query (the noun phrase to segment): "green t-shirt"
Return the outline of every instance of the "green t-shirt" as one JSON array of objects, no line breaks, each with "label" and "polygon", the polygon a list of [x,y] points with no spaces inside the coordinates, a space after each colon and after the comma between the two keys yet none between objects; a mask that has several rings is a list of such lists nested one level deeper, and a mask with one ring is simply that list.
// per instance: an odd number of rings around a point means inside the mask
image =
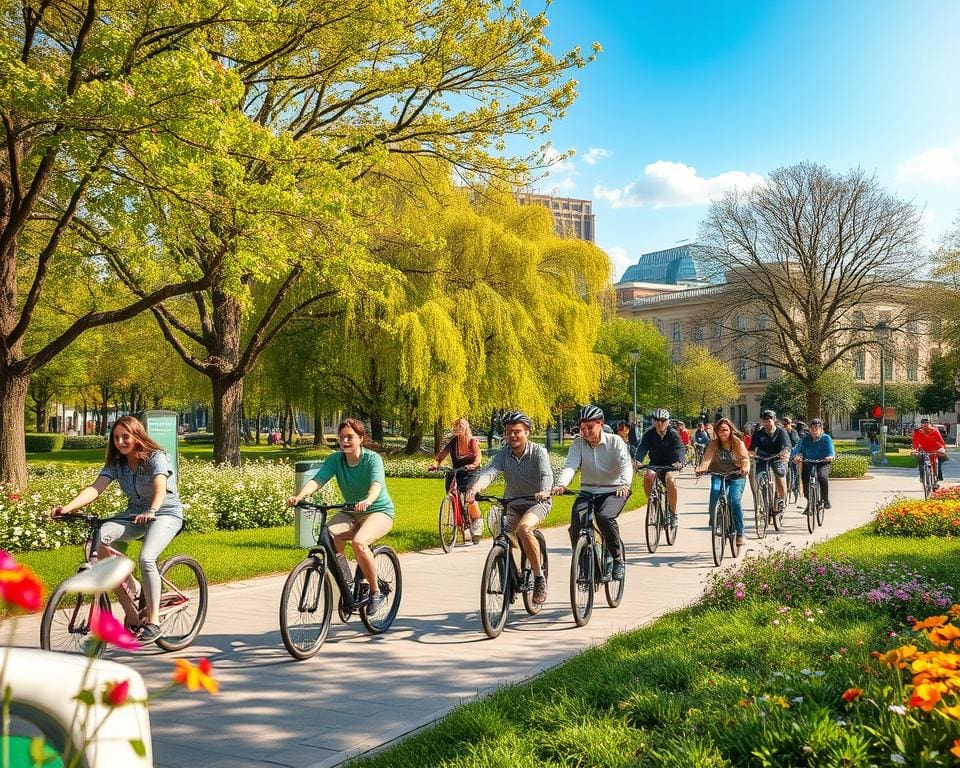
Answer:
[{"label": "green t-shirt", "polygon": [[357,503],[366,498],[373,483],[378,482],[382,485],[379,495],[363,514],[368,514],[376,512],[387,514],[391,518],[395,517],[395,509],[386,489],[384,464],[381,455],[363,448],[360,461],[354,468],[349,465],[343,452],[338,451],[328,456],[312,479],[322,487],[331,477],[335,477],[338,486],[346,503]]}]

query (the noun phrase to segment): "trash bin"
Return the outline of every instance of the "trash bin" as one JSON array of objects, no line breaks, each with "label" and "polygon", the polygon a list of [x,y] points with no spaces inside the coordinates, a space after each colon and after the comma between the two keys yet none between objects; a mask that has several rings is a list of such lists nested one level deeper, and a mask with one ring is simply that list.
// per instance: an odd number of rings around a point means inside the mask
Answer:
[{"label": "trash bin", "polygon": [[[295,545],[302,548],[310,548],[317,545],[316,527],[319,522],[314,513],[307,513],[299,508],[295,508]],[[308,480],[312,479],[323,462],[319,461],[302,461],[295,464],[295,493],[299,493]]]}]

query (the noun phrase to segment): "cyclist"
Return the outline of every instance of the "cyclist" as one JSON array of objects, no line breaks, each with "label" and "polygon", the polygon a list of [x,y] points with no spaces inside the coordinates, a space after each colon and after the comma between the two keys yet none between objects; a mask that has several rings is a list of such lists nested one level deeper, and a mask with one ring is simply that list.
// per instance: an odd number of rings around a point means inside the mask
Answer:
[{"label": "cyclist", "polygon": [[354,512],[339,511],[327,525],[337,551],[338,561],[343,562],[345,544],[352,541],[354,554],[371,591],[367,609],[367,615],[378,613],[386,598],[380,591],[371,543],[383,537],[392,527],[395,515],[394,505],[387,491],[383,459],[379,454],[363,447],[367,435],[364,423],[356,418],[347,418],[338,425],[338,438],[340,450],[329,455],[312,478],[308,480],[297,494],[288,499],[288,505],[294,506],[321,488],[330,478],[334,476],[345,503],[354,505]]},{"label": "cyclist", "polygon": [[[942,434],[937,428],[933,427],[928,417],[922,417],[920,427],[913,432],[912,445],[912,452],[915,456],[917,451],[923,451],[929,453],[932,466],[935,471],[937,480],[934,485],[934,491],[939,487],[939,482],[943,479],[940,457],[947,455]],[[923,468],[923,463],[918,456],[918,467],[922,482]]]},{"label": "cyclist", "polygon": [[816,469],[821,498],[825,509],[831,509],[829,498],[829,484],[830,464],[820,464],[815,467],[802,463],[806,460],[823,460],[831,463],[835,457],[835,451],[832,438],[823,432],[823,421],[819,418],[813,418],[808,423],[809,431],[801,440],[796,448],[794,461],[802,465],[802,484],[804,495],[807,499],[807,509],[809,513],[809,497],[808,493],[811,471]]},{"label": "cyclist", "polygon": [[529,441],[533,421],[522,412],[511,412],[502,417],[506,444],[494,457],[489,466],[478,472],[466,498],[468,504],[474,502],[476,493],[486,488],[502,472],[506,484],[505,497],[535,496],[536,500],[512,501],[505,512],[505,533],[516,533],[534,573],[533,603],[540,605],[546,601],[547,585],[540,560],[539,546],[533,532],[549,513],[551,506],[551,494],[553,475],[547,451],[542,445]]},{"label": "cyclist", "polygon": [[672,512],[670,524],[672,528],[677,525],[678,503],[678,492],[676,482],[677,473],[683,466],[685,448],[677,431],[669,425],[670,413],[666,408],[659,408],[652,414],[653,426],[644,432],[637,450],[636,459],[639,464],[649,453],[650,463],[661,466],[673,466],[674,470],[647,471],[644,478],[644,485],[647,495],[651,493],[657,473],[666,487],[669,504]]},{"label": "cyclist", "polygon": [[[479,441],[473,437],[471,427],[467,419],[459,418],[452,427],[453,437],[435,458],[429,469],[435,471],[448,455],[455,470],[455,476],[460,493],[464,494],[481,462],[481,453]],[[478,505],[474,502],[466,506],[471,521],[470,530],[474,542],[478,542],[482,535],[483,524]],[[448,493],[454,477],[449,474],[445,477],[445,488]]]},{"label": "cyclist", "polygon": [[[617,517],[625,506],[629,495],[633,477],[632,463],[626,443],[616,435],[603,431],[604,413],[598,406],[586,405],[579,410],[580,435],[570,446],[566,464],[559,474],[553,492],[560,495],[564,492],[578,469],[581,473],[580,489],[594,493],[606,493],[599,508],[595,512],[595,519],[613,560],[612,578],[616,581],[622,580],[625,572],[624,554],[621,549]],[[581,517],[589,503],[588,499],[578,497],[573,506],[569,531],[572,546],[576,545],[580,530]]]},{"label": "cyclist", "polygon": [[[143,538],[139,561],[147,614],[141,617],[143,624],[137,629],[137,638],[144,643],[154,642],[160,635],[159,614],[161,582],[156,560],[183,526],[183,510],[169,461],[161,446],[148,436],[141,422],[133,416],[123,416],[112,425],[103,468],[93,484],[84,488],[68,503],[54,507],[50,513],[53,518],[72,512],[94,502],[115,479],[127,498],[127,507],[122,517],[132,517],[132,521],[113,519],[104,522],[100,528],[99,541],[91,542],[91,551],[102,557],[107,557],[106,545]],[[136,582],[131,578],[128,582],[132,592],[136,592]]]},{"label": "cyclist", "polygon": [[[781,425],[787,433],[791,443],[791,458],[795,458],[796,454],[796,450],[801,440],[801,436],[798,431],[794,428],[790,417],[786,416],[781,419]],[[792,462],[788,467],[788,490],[793,493],[798,492],[799,475],[796,464]]]},{"label": "cyclist", "polygon": [[757,473],[765,471],[768,463],[772,469],[775,477],[776,499],[776,508],[778,513],[784,510],[786,495],[786,479],[787,463],[792,447],[791,441],[785,430],[776,424],[776,414],[771,410],[764,410],[761,414],[761,424],[753,433],[749,447],[751,455],[757,457],[756,468]]},{"label": "cyclist", "polygon": [[699,422],[693,437],[693,443],[695,448],[697,465],[701,464],[705,449],[710,443],[712,439],[708,431],[704,422]]},{"label": "cyclist", "polygon": [[[729,419],[722,418],[716,422],[714,429],[716,436],[707,447],[702,459],[695,470],[698,475],[708,472],[724,474],[739,472],[740,476],[729,479],[727,489],[728,502],[736,532],[736,545],[740,548],[744,543],[744,530],[742,497],[750,464],[749,454],[739,432]],[[720,495],[721,477],[712,477],[709,501],[709,510],[711,525]]]}]

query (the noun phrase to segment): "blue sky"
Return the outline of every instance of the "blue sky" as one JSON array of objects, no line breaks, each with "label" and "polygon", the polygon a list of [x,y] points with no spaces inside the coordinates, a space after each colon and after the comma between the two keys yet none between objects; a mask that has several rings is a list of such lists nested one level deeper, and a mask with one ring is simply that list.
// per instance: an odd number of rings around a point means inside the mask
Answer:
[{"label": "blue sky", "polygon": [[732,184],[752,184],[777,167],[809,159],[841,172],[857,166],[877,175],[881,185],[925,210],[925,240],[931,247],[960,214],[960,0],[793,0],[789,2],[691,2],[599,0],[556,0],[548,10],[548,36],[558,51],[579,44],[586,52],[595,40],[604,50],[596,62],[578,73],[580,97],[549,136],[556,150],[577,150],[571,161],[557,162],[535,186],[545,192],[594,200],[598,244],[612,254],[616,277],[641,254],[695,238],[710,199]]}]

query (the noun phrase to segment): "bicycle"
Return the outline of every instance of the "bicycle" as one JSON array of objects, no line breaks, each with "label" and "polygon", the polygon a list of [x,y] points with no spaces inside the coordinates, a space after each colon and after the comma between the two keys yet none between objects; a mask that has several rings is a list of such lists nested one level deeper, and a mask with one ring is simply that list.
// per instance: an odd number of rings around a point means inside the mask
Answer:
[{"label": "bicycle", "polygon": [[[498,637],[504,628],[509,608],[515,600],[518,593],[522,595],[523,604],[528,614],[537,615],[543,607],[533,602],[534,575],[522,546],[515,545],[513,537],[505,532],[505,519],[509,503],[524,500],[535,500],[535,496],[523,496],[508,498],[489,495],[476,494],[476,500],[494,502],[488,513],[488,524],[495,538],[483,566],[480,595],[480,609],[482,625],[487,636],[492,639]],[[539,544],[541,568],[544,578],[548,579],[548,556],[545,538],[542,532],[538,529],[533,532]],[[518,567],[514,553],[514,547],[520,549],[520,562]]]},{"label": "bicycle", "polygon": [[[573,495],[586,499],[588,503],[581,519],[580,531],[573,550],[570,578],[570,595],[572,612],[576,626],[584,626],[590,621],[595,593],[603,583],[608,607],[617,608],[622,600],[625,584],[625,577],[618,580],[612,578],[613,558],[607,548],[605,540],[597,528],[594,515],[596,506],[615,492],[593,493],[581,490],[576,492],[567,491],[562,495]],[[620,550],[623,554],[623,542],[620,538]]]},{"label": "bicycle", "polygon": [[662,530],[669,546],[675,543],[678,525],[673,512],[670,507],[666,488],[660,475],[661,471],[677,471],[676,466],[660,466],[647,464],[638,466],[639,470],[652,470],[657,474],[648,499],[647,510],[645,522],[645,535],[648,552],[652,554],[657,551]]},{"label": "bicycle", "polygon": [[456,475],[457,469],[448,467],[440,467],[436,470],[453,476],[449,489],[440,504],[438,523],[441,547],[445,553],[449,553],[456,547],[458,534],[462,537],[462,541],[465,545],[469,536],[475,546],[479,544],[480,538],[471,536],[471,521],[466,511],[463,496],[457,485]]},{"label": "bicycle", "polygon": [[934,476],[933,463],[931,457],[938,454],[925,451],[917,450],[911,452],[915,455],[919,457],[922,462],[922,468],[921,481],[925,500],[928,498],[935,488],[936,481]]},{"label": "bicycle", "polygon": [[754,454],[758,462],[763,460],[766,464],[764,471],[756,471],[755,522],[758,538],[763,539],[771,521],[775,530],[779,532],[783,528],[784,510],[778,510],[776,503],[776,486],[771,463],[777,456],[761,456]]},{"label": "bicycle", "polygon": [[719,567],[723,561],[725,547],[728,543],[731,557],[736,558],[740,552],[736,540],[736,534],[727,496],[730,479],[743,476],[740,471],[729,473],[709,473],[714,477],[721,478],[720,493],[714,513],[711,519],[711,541],[712,553],[715,566]]},{"label": "bicycle", "polygon": [[787,489],[788,503],[797,504],[799,500],[799,490],[800,486],[799,477],[799,472],[795,462],[790,461],[788,465],[787,484]]},{"label": "bicycle", "polygon": [[[159,564],[161,587],[159,620],[160,634],[154,642],[164,651],[177,651],[187,647],[196,639],[204,622],[207,608],[208,586],[205,573],[197,561],[185,555],[174,555]],[[40,644],[42,649],[74,653],[85,653],[94,611],[112,612],[110,598],[105,592],[96,596],[70,593],[61,584],[52,594],[41,619]],[[131,593],[125,581],[114,592],[124,611],[124,624],[129,631],[139,627],[146,612],[146,597],[142,589],[138,595]],[[95,515],[71,513],[58,516],[58,520],[85,522],[91,528],[86,551],[90,553],[77,572],[89,569],[99,556],[92,544],[98,540],[101,526],[108,521],[133,521],[133,516],[102,519]],[[123,552],[109,545],[103,545],[110,556],[125,556]],[[98,643],[94,652],[98,657],[104,653],[104,643]]]},{"label": "bicycle", "polygon": [[704,455],[705,454],[707,445],[699,443],[695,443],[694,446],[695,460],[694,467],[698,466],[702,463]]},{"label": "bicycle", "polygon": [[338,613],[343,622],[348,621],[356,610],[368,633],[381,634],[389,629],[397,614],[402,594],[402,579],[399,559],[395,551],[387,545],[377,545],[373,550],[379,590],[386,596],[383,604],[374,615],[367,612],[371,591],[358,563],[352,578],[347,560],[339,558],[327,525],[328,511],[353,511],[354,504],[317,504],[301,501],[297,508],[320,519],[316,529],[317,545],[309,550],[308,556],[291,570],[282,588],[279,616],[281,636],[285,649],[297,660],[305,660],[317,655],[325,640],[331,623],[334,581],[340,593]]},{"label": "bicycle", "polygon": [[818,478],[816,472],[816,467],[823,464],[828,463],[824,460],[804,460],[803,464],[811,466],[811,470],[808,477],[807,500],[806,515],[808,532],[812,534],[818,524],[822,527],[825,517],[825,509],[823,501],[820,498],[820,491]]}]

